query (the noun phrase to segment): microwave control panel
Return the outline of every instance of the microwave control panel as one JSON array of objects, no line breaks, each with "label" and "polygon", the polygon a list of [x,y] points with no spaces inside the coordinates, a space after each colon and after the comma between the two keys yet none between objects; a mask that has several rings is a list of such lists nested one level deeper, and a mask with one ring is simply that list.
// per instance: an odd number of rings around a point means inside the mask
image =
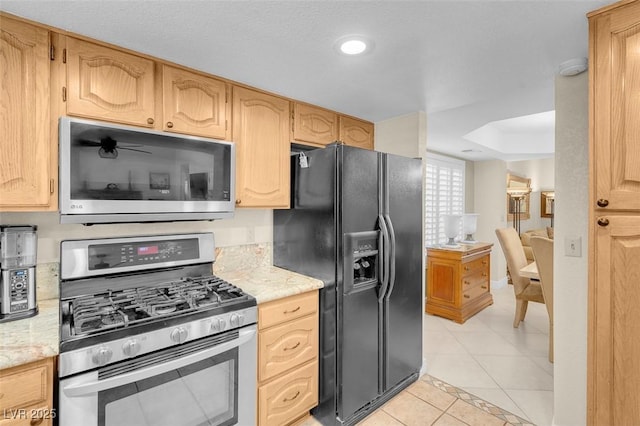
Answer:
[{"label": "microwave control panel", "polygon": [[153,241],[89,245],[88,254],[88,260],[89,270],[102,270],[114,268],[119,268],[127,266],[134,266],[154,264],[193,259],[198,259],[199,255],[199,246],[198,239],[193,238],[191,239],[183,239],[163,241]]}]

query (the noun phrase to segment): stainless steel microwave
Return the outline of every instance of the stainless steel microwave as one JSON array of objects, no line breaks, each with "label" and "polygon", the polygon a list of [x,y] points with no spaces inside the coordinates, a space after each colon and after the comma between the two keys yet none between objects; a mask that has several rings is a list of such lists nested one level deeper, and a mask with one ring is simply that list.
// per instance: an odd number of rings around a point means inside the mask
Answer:
[{"label": "stainless steel microwave", "polygon": [[61,223],[99,223],[207,220],[233,217],[235,205],[235,145],[231,142],[156,131],[89,120],[64,117],[59,121],[60,183],[59,187]]}]

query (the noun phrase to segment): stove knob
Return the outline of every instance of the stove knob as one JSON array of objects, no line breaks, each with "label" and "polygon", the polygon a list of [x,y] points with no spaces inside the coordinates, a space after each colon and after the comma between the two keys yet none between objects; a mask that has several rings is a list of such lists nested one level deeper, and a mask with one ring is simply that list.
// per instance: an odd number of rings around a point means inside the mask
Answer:
[{"label": "stove knob", "polygon": [[221,331],[225,329],[226,327],[226,320],[223,318],[220,319],[221,327]]},{"label": "stove knob", "polygon": [[224,329],[223,320],[222,320],[218,318],[214,318],[212,321],[211,326],[211,330],[215,332],[218,332],[223,330]]},{"label": "stove knob", "polygon": [[134,339],[126,341],[123,345],[122,348],[123,353],[128,357],[132,357],[138,354],[141,348],[141,347],[140,343],[135,339]]},{"label": "stove knob", "polygon": [[178,343],[180,344],[185,342],[188,336],[188,331],[182,327],[178,327],[171,332],[170,337],[173,342]]},{"label": "stove knob", "polygon": [[93,355],[92,359],[94,363],[98,365],[98,366],[102,366],[106,364],[111,358],[113,354],[112,350],[110,348],[106,347],[101,347],[97,349],[97,350]]},{"label": "stove knob", "polygon": [[244,315],[242,314],[235,314],[235,313],[230,316],[230,325],[234,327],[238,327],[242,325],[244,322]]}]

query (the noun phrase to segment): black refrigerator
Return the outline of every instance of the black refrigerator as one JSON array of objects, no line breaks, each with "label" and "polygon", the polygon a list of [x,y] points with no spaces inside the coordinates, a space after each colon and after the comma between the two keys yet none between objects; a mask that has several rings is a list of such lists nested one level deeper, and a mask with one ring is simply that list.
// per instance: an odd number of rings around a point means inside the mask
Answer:
[{"label": "black refrigerator", "polygon": [[418,378],[422,360],[422,161],[333,143],[325,148],[291,154],[291,209],[274,211],[274,265],[320,279],[326,284],[320,292],[320,358],[319,405],[311,413],[325,425],[352,425],[363,418]]}]

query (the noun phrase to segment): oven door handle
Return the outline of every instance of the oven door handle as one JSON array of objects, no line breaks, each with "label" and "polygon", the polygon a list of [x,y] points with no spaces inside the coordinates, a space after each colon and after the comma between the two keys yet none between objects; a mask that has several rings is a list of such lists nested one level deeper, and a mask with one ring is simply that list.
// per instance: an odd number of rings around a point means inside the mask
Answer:
[{"label": "oven door handle", "polygon": [[239,337],[231,341],[227,342],[172,360],[155,365],[101,380],[97,380],[86,383],[80,383],[64,386],[62,390],[67,396],[72,397],[84,396],[94,394],[104,390],[118,387],[123,385],[142,380],[176,369],[178,369],[202,360],[212,357],[244,344],[251,340],[256,334],[256,327],[249,327],[239,331]]}]

